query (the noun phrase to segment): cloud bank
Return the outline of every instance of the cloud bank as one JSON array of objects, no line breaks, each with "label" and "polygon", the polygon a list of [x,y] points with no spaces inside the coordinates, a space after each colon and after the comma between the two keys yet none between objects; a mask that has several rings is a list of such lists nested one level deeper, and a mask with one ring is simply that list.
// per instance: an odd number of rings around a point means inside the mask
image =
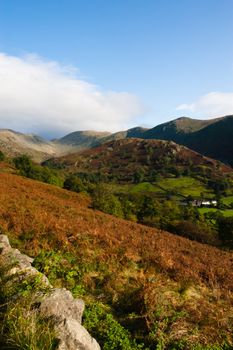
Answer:
[{"label": "cloud bank", "polygon": [[44,60],[36,55],[27,55],[23,57],[13,57],[0,52],[0,128],[9,128],[24,132],[32,132],[52,137],[61,136],[69,132],[79,130],[102,130],[115,131],[126,128],[138,116],[143,112],[143,108],[138,98],[130,93],[125,92],[103,91],[95,85],[78,78],[76,68],[63,66],[57,62]]},{"label": "cloud bank", "polygon": [[185,111],[193,113],[199,115],[206,118],[210,118],[227,115],[233,114],[233,93],[211,92],[199,98],[197,101],[190,104],[183,104],[179,105],[176,109],[181,111]]}]

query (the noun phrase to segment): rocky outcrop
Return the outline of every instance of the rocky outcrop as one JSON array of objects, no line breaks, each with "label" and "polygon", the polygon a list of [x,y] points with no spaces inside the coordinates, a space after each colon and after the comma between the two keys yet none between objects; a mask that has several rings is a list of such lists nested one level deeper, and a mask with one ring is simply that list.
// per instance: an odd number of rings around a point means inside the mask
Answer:
[{"label": "rocky outcrop", "polygon": [[43,314],[47,317],[51,317],[56,318],[56,320],[60,321],[71,318],[77,320],[81,325],[83,310],[84,312],[84,303],[82,299],[74,299],[70,291],[63,289],[53,289],[51,293],[41,302],[40,309]]},{"label": "rocky outcrop", "polygon": [[43,318],[52,320],[53,322],[56,335],[59,340],[57,350],[100,350],[100,346],[81,324],[83,311],[84,311],[84,302],[80,299],[74,299],[70,291],[62,289],[53,288],[46,277],[35,269],[32,265],[33,259],[23,254],[21,254],[19,250],[12,248],[6,235],[0,235],[0,252],[2,263],[7,266],[11,266],[7,273],[12,277],[9,283],[16,283],[20,281],[29,279],[32,277],[39,277],[40,283],[44,288],[45,292],[41,294],[41,291],[38,296],[39,311]]}]

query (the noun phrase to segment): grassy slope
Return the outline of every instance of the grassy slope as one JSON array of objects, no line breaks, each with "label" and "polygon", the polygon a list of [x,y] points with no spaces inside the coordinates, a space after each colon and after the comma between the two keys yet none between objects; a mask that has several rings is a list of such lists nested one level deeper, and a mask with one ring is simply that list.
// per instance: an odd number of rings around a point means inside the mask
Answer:
[{"label": "grassy slope", "polygon": [[[135,259],[141,258],[148,260],[155,265],[160,262],[162,268],[169,273],[171,267],[176,266],[175,276],[186,275],[204,282],[201,271],[207,267],[202,260],[202,254],[212,260],[217,272],[221,260],[224,256],[228,265],[229,254],[208,246],[202,245],[165,232],[116,218],[88,208],[89,200],[84,196],[35,181],[8,174],[1,174],[0,212],[1,216],[0,221],[3,227],[11,232],[14,237],[18,237],[26,235],[30,236],[25,242],[25,249],[32,249],[34,254],[42,247],[48,247],[52,244],[72,249],[76,240],[81,246],[85,245],[85,236],[91,236],[93,241],[103,253],[103,258],[108,256],[110,251],[116,253],[119,247],[124,248],[126,253],[135,255]],[[228,273],[223,272],[223,285],[233,287],[233,279],[230,283]],[[184,250],[190,251],[186,258],[190,270],[185,268],[182,263],[185,256]],[[215,256],[211,257],[213,251],[215,251]]]},{"label": "grassy slope", "polygon": [[[12,243],[20,244],[20,248],[32,255],[37,255],[41,249],[50,251],[52,249],[72,252],[78,259],[81,266],[88,266],[82,280],[90,296],[109,304],[117,310],[124,310],[125,305],[130,305],[130,310],[124,312],[134,312],[140,316],[144,323],[139,326],[141,331],[152,332],[154,325],[157,324],[156,339],[163,336],[167,339],[186,339],[190,344],[222,342],[225,337],[231,342],[231,323],[230,318],[233,287],[233,253],[225,252],[209,246],[200,244],[171,234],[123,220],[89,209],[89,198],[48,185],[13,175],[2,173],[0,177],[1,184],[0,201],[0,224],[3,230],[8,230]],[[123,320],[127,324],[127,317]]]}]

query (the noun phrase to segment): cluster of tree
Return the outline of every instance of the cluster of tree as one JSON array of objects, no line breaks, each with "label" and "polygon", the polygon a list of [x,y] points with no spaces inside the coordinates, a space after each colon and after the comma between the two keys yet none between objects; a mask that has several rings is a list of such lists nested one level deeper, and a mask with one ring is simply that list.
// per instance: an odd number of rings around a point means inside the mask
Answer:
[{"label": "cluster of tree", "polygon": [[56,185],[62,187],[63,185],[63,181],[61,177],[53,170],[49,169],[48,167],[44,167],[33,163],[33,161],[26,155],[23,155],[13,158],[13,162],[20,175],[33,179],[47,183]]},{"label": "cluster of tree", "polygon": [[87,179],[85,178],[81,179],[79,176],[73,175],[69,175],[65,180],[63,186],[65,189],[79,193],[80,192],[85,192],[91,194],[95,186],[94,184]]},{"label": "cluster of tree", "polygon": [[110,186],[102,184],[95,188],[92,194],[92,198],[93,208],[98,209],[106,213],[154,227],[169,231],[182,236],[204,243],[215,245],[220,245],[220,240],[224,242],[222,238],[218,233],[218,225],[208,220],[202,215],[199,212],[196,207],[188,206],[179,206],[176,202],[171,200],[161,201],[157,200],[150,195],[136,194],[129,194],[123,193],[115,195]]}]

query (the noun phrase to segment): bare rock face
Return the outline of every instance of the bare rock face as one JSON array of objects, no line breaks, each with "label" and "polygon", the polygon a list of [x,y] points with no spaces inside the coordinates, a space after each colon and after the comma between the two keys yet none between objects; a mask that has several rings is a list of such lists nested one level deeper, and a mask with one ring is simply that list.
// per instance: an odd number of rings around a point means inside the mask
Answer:
[{"label": "bare rock face", "polygon": [[82,299],[74,299],[70,291],[63,289],[54,289],[49,296],[46,297],[41,303],[40,307],[41,313],[47,317],[52,317],[58,321],[71,318],[77,321],[81,324],[82,320],[82,316],[84,309],[84,303]]},{"label": "bare rock face", "polygon": [[3,235],[0,235],[0,254],[5,265],[8,266],[12,266],[6,274],[11,276],[11,283],[16,284],[32,277],[39,276],[40,280],[41,286],[45,287],[46,292],[40,293],[39,298],[40,305],[39,310],[40,313],[43,318],[52,320],[54,324],[54,327],[59,343],[56,350],[100,350],[100,346],[81,324],[83,312],[85,306],[82,299],[74,299],[70,291],[63,289],[54,289],[49,282],[46,276],[37,271],[31,264],[34,260],[26,255],[20,253],[20,251],[11,247],[7,236]]}]

